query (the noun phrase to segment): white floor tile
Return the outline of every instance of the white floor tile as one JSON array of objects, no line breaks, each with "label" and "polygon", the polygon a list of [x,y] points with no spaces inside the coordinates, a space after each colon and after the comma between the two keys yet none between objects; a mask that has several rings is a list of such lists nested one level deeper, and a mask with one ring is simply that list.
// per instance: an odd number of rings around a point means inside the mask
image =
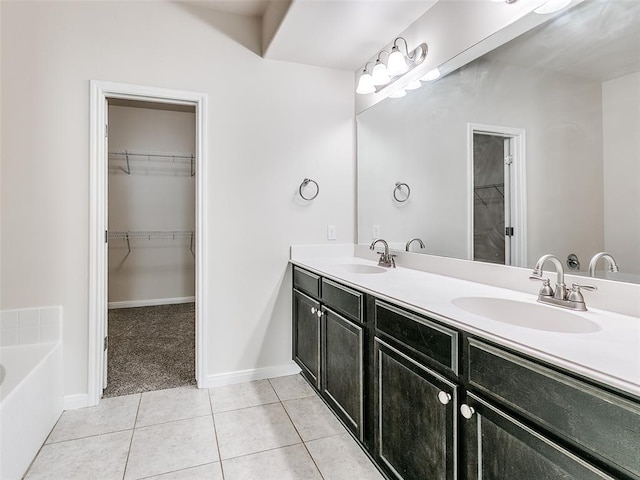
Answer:
[{"label": "white floor tile", "polygon": [[74,410],[66,411],[61,416],[46,442],[50,443],[125,430],[133,429],[140,400],[140,394],[102,399],[98,406]]},{"label": "white floor tile", "polygon": [[347,433],[334,436],[308,442],[306,446],[325,480],[384,480],[384,478],[351,436]]},{"label": "white floor tile", "polygon": [[45,479],[50,480],[78,480],[95,479],[108,480],[113,479],[121,480],[124,472],[131,438],[132,431],[124,431],[45,445],[41,450],[24,479],[31,480]]},{"label": "white floor tile", "polygon": [[148,426],[162,423],[190,418],[211,414],[211,408],[209,398],[208,390],[194,387],[182,387],[171,389],[154,391],[142,393],[142,396],[136,422],[136,427]]},{"label": "white floor tile", "polygon": [[283,407],[279,403],[214,414],[215,421],[219,444],[221,457],[225,459],[291,445],[301,443],[301,440]]},{"label": "white floor tile", "polygon": [[220,461],[208,464],[159,475],[160,476],[149,477],[145,480],[223,480],[223,478]]},{"label": "white floor tile", "polygon": [[194,418],[135,429],[125,475],[125,479],[137,479],[219,461],[212,416]]},{"label": "white floor tile", "polygon": [[322,480],[318,470],[303,444],[291,446],[222,461],[226,480]]},{"label": "white floor tile", "polygon": [[278,402],[280,401],[268,380],[257,381],[238,384],[213,388],[209,390],[213,412],[216,413],[261,405]]},{"label": "white floor tile", "polygon": [[273,378],[269,380],[275,391],[281,401],[298,398],[301,398],[316,395],[315,391],[300,374],[293,375]]},{"label": "white floor tile", "polygon": [[339,434],[345,433],[345,429],[340,422],[319,397],[315,395],[314,396],[297,399],[289,400],[282,402],[286,410],[294,424],[303,441],[307,441]]}]

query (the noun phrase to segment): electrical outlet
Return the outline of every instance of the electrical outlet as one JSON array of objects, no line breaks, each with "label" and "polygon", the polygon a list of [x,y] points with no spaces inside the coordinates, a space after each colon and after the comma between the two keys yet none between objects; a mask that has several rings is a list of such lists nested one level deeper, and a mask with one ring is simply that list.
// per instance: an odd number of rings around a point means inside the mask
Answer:
[{"label": "electrical outlet", "polygon": [[372,240],[374,240],[380,238],[380,225],[373,225],[372,228]]},{"label": "electrical outlet", "polygon": [[327,240],[336,240],[336,226],[334,225],[327,225]]}]

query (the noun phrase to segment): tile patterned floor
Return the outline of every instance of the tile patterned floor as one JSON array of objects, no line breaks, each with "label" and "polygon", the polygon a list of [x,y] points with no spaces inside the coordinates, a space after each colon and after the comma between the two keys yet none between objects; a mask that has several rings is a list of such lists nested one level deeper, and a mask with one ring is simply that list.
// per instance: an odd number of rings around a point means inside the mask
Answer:
[{"label": "tile patterned floor", "polygon": [[314,391],[300,375],[296,375],[203,390],[191,386],[103,399],[97,407],[68,411],[63,414],[27,473],[25,479],[75,480],[146,479],[171,480],[382,480],[382,476]]}]

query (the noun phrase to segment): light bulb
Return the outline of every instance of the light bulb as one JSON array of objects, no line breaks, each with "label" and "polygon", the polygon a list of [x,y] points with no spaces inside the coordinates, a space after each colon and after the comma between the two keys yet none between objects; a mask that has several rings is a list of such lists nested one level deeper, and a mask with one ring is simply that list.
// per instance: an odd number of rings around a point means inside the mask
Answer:
[{"label": "light bulb", "polygon": [[421,80],[415,80],[411,82],[406,86],[405,85],[405,90],[414,90],[420,88],[422,85],[420,81]]},{"label": "light bulb", "polygon": [[355,93],[362,94],[369,94],[375,92],[375,88],[372,77],[365,69],[359,80],[357,88]]},{"label": "light bulb", "polygon": [[389,95],[390,98],[400,98],[406,96],[406,92],[404,89],[400,89],[393,93],[394,94]]},{"label": "light bulb", "polygon": [[438,68],[435,68],[423,76],[420,80],[427,81],[432,81],[440,77],[441,74]]},{"label": "light bulb", "polygon": [[571,3],[571,0],[548,0],[547,2],[541,5],[541,6],[534,10],[535,13],[540,14],[548,14],[553,13],[560,10],[564,8]]},{"label": "light bulb", "polygon": [[372,71],[373,84],[379,86],[387,84],[390,80],[389,74],[388,74],[386,66],[378,59]]},{"label": "light bulb", "polygon": [[390,76],[395,76],[404,74],[408,69],[405,59],[404,55],[400,52],[397,46],[394,46],[388,58],[387,71]]}]

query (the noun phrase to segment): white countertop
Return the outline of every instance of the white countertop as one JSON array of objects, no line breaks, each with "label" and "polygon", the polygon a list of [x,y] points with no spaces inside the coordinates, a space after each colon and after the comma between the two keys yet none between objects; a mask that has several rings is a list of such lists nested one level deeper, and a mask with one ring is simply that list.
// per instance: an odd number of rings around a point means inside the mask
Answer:
[{"label": "white countertop", "polygon": [[372,295],[434,318],[452,326],[495,342],[593,379],[640,397],[640,318],[591,308],[586,312],[575,313],[596,323],[601,329],[591,333],[557,333],[512,325],[469,313],[453,305],[452,300],[459,297],[495,297],[537,304],[541,308],[557,309],[557,308],[536,303],[536,295],[401,267],[388,269],[381,274],[365,274],[351,273],[339,266],[347,264],[358,264],[376,266],[376,262],[352,256],[294,258],[292,263]]}]

